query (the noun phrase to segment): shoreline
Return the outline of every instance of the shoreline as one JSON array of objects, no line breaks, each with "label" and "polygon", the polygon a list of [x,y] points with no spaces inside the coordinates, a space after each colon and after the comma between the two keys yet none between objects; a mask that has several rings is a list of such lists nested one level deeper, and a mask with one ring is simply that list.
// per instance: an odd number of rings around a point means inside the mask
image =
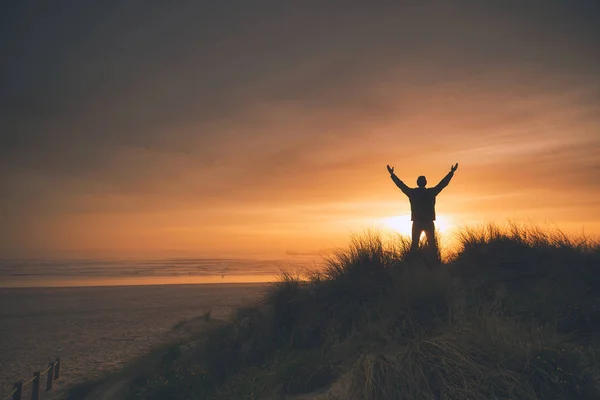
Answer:
[{"label": "shoreline", "polygon": [[38,289],[61,288],[89,288],[159,286],[182,285],[242,285],[246,284],[255,285],[268,284],[276,280],[277,274],[266,274],[264,275],[234,275],[222,278],[219,276],[198,276],[190,279],[190,277],[170,276],[126,277],[115,277],[86,279],[36,280],[28,279],[28,282],[20,283],[18,282],[0,285],[0,290],[7,289]]},{"label": "shoreline", "polygon": [[91,289],[106,288],[127,288],[150,287],[177,286],[204,286],[208,287],[213,286],[213,287],[224,286],[235,286],[239,287],[246,286],[265,286],[275,281],[270,279],[269,281],[227,282],[220,283],[216,282],[197,282],[187,283],[183,282],[179,283],[158,283],[138,284],[90,285],[83,285],[77,286],[73,285],[57,286],[0,286],[0,290],[38,289],[67,289],[71,288],[76,289],[82,289],[87,288]]}]

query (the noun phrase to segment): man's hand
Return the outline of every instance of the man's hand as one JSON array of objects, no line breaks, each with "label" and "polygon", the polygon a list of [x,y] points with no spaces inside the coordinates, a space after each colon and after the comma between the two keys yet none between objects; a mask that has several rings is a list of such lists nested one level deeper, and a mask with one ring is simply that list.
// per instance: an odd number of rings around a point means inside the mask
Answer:
[{"label": "man's hand", "polygon": [[[457,163],[453,166],[451,166],[451,172],[455,172],[456,171],[458,167],[458,163]],[[389,170],[389,167],[388,168]]]},{"label": "man's hand", "polygon": [[394,174],[394,167],[389,167],[391,166],[387,165],[387,169],[390,174],[390,175]]}]

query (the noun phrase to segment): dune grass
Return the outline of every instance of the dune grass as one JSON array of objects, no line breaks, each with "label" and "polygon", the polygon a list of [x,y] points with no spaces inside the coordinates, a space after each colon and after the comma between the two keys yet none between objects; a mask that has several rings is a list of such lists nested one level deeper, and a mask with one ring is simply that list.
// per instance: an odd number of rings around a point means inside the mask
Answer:
[{"label": "dune grass", "polygon": [[328,259],[324,269],[299,276],[283,273],[256,304],[237,310],[229,323],[214,329],[193,349],[175,350],[166,355],[158,371],[139,377],[131,390],[131,398],[190,399],[277,399],[305,393],[320,393],[322,399],[600,399],[600,369],[598,332],[600,321],[600,245],[588,239],[568,237],[559,232],[545,231],[535,227],[512,224],[504,229],[494,225],[461,231],[459,249],[443,264],[425,249],[410,255],[408,239],[400,237],[386,241],[375,232],[353,237],[347,249],[336,253]]}]

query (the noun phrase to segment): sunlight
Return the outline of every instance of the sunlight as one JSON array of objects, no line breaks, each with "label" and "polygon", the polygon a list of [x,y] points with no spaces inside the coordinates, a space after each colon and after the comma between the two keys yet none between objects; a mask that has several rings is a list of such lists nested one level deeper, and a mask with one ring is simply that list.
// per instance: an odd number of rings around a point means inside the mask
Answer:
[{"label": "sunlight", "polygon": [[452,226],[451,218],[443,215],[438,215],[435,222],[436,230],[444,234],[451,230]]},{"label": "sunlight", "polygon": [[400,216],[395,216],[382,219],[382,225],[386,228],[403,235],[410,236],[411,232],[412,223],[410,219],[410,215],[402,215]]},{"label": "sunlight", "polygon": [[[409,213],[404,215],[390,217],[381,219],[381,225],[386,228],[403,235],[410,236],[412,227],[412,223]],[[443,234],[448,232],[452,228],[451,220],[449,217],[442,215],[438,215],[435,222],[436,230]]]}]

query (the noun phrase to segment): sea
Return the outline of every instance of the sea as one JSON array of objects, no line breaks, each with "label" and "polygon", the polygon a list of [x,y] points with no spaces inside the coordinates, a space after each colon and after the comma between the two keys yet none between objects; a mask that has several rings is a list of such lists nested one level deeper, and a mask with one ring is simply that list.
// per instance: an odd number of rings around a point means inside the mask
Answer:
[{"label": "sea", "polygon": [[0,287],[50,287],[97,286],[167,284],[267,282],[274,280],[283,271],[294,274],[302,274],[308,270],[320,268],[324,261],[320,256],[296,256],[286,258],[261,260],[255,259],[193,258],[141,260],[89,259],[38,259],[0,260]]}]

